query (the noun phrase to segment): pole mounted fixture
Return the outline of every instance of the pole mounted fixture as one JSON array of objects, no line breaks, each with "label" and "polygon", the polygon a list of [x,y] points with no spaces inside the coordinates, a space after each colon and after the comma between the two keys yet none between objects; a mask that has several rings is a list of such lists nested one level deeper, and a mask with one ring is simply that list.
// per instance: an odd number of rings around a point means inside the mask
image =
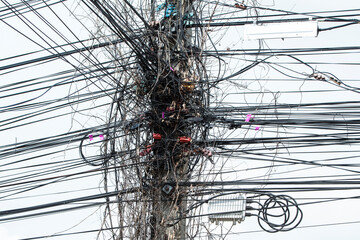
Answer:
[{"label": "pole mounted fixture", "polygon": [[244,25],[244,40],[250,40],[271,39],[296,38],[309,37],[317,37],[318,33],[318,21],[302,21],[300,22],[288,22],[270,23],[256,24],[258,23]]}]

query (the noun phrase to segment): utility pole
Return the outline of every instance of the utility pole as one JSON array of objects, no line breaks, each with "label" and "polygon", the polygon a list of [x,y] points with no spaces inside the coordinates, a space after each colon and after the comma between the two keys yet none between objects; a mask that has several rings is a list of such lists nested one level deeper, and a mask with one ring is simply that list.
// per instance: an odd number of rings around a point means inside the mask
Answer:
[{"label": "utility pole", "polygon": [[193,0],[170,0],[165,3],[164,7],[165,11],[163,20],[158,24],[158,36],[153,36],[155,42],[160,43],[155,51],[159,61],[158,72],[151,94],[150,92],[153,138],[153,163],[151,171],[151,187],[150,196],[152,200],[151,217],[151,239],[167,240],[172,239],[186,239],[186,220],[185,216],[186,204],[186,187],[181,187],[176,183],[186,181],[188,177],[188,164],[191,152],[191,129],[184,121],[186,115],[190,113],[189,100],[195,87],[194,76],[190,76],[190,70],[192,62],[188,54],[191,43],[191,30],[185,28],[184,19],[189,16]]}]

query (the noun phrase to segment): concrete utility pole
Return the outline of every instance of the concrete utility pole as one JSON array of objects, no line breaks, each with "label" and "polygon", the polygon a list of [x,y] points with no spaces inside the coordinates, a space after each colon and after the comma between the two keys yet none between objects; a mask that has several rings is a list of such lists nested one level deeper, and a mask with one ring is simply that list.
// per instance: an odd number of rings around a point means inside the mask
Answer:
[{"label": "concrete utility pole", "polygon": [[[150,94],[153,119],[153,136],[154,142],[152,148],[154,154],[153,165],[151,170],[152,182],[150,196],[153,201],[151,211],[151,239],[163,240],[174,239],[186,239],[186,221],[184,212],[186,209],[186,187],[178,187],[178,182],[186,181],[188,177],[188,164],[191,147],[191,128],[186,124],[184,124],[184,116],[189,113],[188,99],[192,97],[191,95],[194,88],[193,76],[190,76],[191,58],[188,54],[188,48],[191,44],[191,30],[184,27],[184,16],[187,16],[191,10],[192,0],[171,0],[165,2],[164,9],[165,7],[164,19],[159,23],[158,30],[158,36],[154,36],[154,41],[158,41],[159,47],[155,50],[159,59],[158,74],[154,88]],[[182,53],[186,53],[185,57]]]}]

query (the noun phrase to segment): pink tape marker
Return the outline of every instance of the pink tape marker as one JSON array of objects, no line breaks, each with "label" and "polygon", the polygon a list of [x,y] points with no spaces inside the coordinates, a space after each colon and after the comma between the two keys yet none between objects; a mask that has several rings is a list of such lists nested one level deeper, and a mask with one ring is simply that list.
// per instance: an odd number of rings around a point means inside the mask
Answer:
[{"label": "pink tape marker", "polygon": [[174,69],[170,66],[171,71],[174,71]]},{"label": "pink tape marker", "polygon": [[252,115],[250,114],[248,114],[245,120],[245,122],[250,122],[250,120],[252,117]]},{"label": "pink tape marker", "polygon": [[162,119],[164,119],[164,112],[162,112]]},{"label": "pink tape marker", "polygon": [[92,141],[93,139],[93,135],[89,135],[89,140]]},{"label": "pink tape marker", "polygon": [[255,130],[260,130],[260,127],[256,126],[258,127],[255,127]]},{"label": "pink tape marker", "polygon": [[100,140],[104,140],[104,136],[102,134],[100,135],[99,136]]}]

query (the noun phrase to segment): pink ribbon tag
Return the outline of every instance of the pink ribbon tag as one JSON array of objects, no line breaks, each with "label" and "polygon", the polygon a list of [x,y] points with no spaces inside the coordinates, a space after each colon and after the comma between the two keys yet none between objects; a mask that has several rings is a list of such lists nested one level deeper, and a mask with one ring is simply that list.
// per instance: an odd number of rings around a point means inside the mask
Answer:
[{"label": "pink ribbon tag", "polygon": [[93,139],[93,135],[89,135],[89,140],[92,141]]},{"label": "pink ribbon tag", "polygon": [[104,140],[104,136],[102,134],[100,135],[99,136],[100,140]]},{"label": "pink ribbon tag", "polygon": [[162,119],[164,119],[164,112],[162,112]]},{"label": "pink ribbon tag", "polygon": [[255,130],[260,130],[260,127],[256,126],[258,127],[255,127]]},{"label": "pink ribbon tag", "polygon": [[174,69],[170,66],[171,71],[175,72],[174,71]]},{"label": "pink ribbon tag", "polygon": [[245,122],[250,122],[250,121],[252,117],[252,115],[250,114],[248,114],[245,120]]}]

